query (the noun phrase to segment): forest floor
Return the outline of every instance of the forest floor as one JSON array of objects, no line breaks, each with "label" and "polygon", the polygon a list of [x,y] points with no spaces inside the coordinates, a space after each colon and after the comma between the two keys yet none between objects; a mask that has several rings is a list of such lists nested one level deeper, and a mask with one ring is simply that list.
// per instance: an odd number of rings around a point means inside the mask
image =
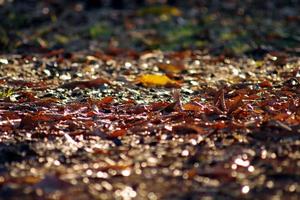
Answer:
[{"label": "forest floor", "polygon": [[200,3],[196,1],[182,5],[151,5],[139,7],[130,4],[120,10],[110,8],[106,5],[100,8],[92,8],[82,2],[48,1],[8,2],[0,0],[0,199],[192,199],[300,199],[300,34],[299,1],[257,2],[222,1],[218,3]]}]

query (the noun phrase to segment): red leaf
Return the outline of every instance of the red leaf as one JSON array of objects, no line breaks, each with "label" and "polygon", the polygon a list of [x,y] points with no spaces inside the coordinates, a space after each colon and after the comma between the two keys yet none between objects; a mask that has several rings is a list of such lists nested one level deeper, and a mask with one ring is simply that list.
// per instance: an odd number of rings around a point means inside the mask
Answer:
[{"label": "red leaf", "polygon": [[121,130],[116,130],[109,134],[108,137],[109,138],[113,138],[120,137],[125,135],[127,131],[124,129],[119,129]]},{"label": "red leaf", "polygon": [[258,85],[261,87],[272,87],[272,83],[270,81],[266,80],[262,82]]},{"label": "red leaf", "polygon": [[97,104],[109,104],[113,102],[114,100],[114,98],[110,96],[106,97],[104,97],[104,98],[97,102]]}]

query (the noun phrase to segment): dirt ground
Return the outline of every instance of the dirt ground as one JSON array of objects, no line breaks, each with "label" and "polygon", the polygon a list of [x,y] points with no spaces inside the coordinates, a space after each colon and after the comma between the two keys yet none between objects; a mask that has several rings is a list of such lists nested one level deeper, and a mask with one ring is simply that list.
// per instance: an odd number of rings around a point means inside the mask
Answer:
[{"label": "dirt ground", "polygon": [[122,5],[116,2],[112,5],[109,1],[78,1],[56,0],[0,1],[0,195],[0,199],[125,199],[300,199],[300,34],[299,1],[262,1],[251,0],[243,2],[233,0],[221,1],[180,1],[171,3],[152,1],[141,2],[125,1]]}]

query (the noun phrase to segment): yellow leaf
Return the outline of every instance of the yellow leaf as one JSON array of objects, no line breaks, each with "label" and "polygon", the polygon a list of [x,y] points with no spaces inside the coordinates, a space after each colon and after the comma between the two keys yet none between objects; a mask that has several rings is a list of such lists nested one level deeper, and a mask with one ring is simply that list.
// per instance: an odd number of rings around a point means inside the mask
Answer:
[{"label": "yellow leaf", "polygon": [[179,86],[178,82],[170,79],[170,78],[165,75],[147,74],[145,74],[137,78],[137,81],[141,83],[145,86],[162,86],[177,87]]}]

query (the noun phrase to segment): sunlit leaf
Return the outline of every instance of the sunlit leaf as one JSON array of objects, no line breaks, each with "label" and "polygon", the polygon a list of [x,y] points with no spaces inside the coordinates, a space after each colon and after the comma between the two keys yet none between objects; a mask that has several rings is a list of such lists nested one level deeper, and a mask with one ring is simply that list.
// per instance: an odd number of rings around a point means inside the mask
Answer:
[{"label": "sunlit leaf", "polygon": [[141,76],[137,78],[138,79],[136,80],[145,86],[161,86],[174,87],[178,87],[179,85],[179,83],[178,82],[171,79],[167,76],[166,75],[150,74],[145,74]]}]

